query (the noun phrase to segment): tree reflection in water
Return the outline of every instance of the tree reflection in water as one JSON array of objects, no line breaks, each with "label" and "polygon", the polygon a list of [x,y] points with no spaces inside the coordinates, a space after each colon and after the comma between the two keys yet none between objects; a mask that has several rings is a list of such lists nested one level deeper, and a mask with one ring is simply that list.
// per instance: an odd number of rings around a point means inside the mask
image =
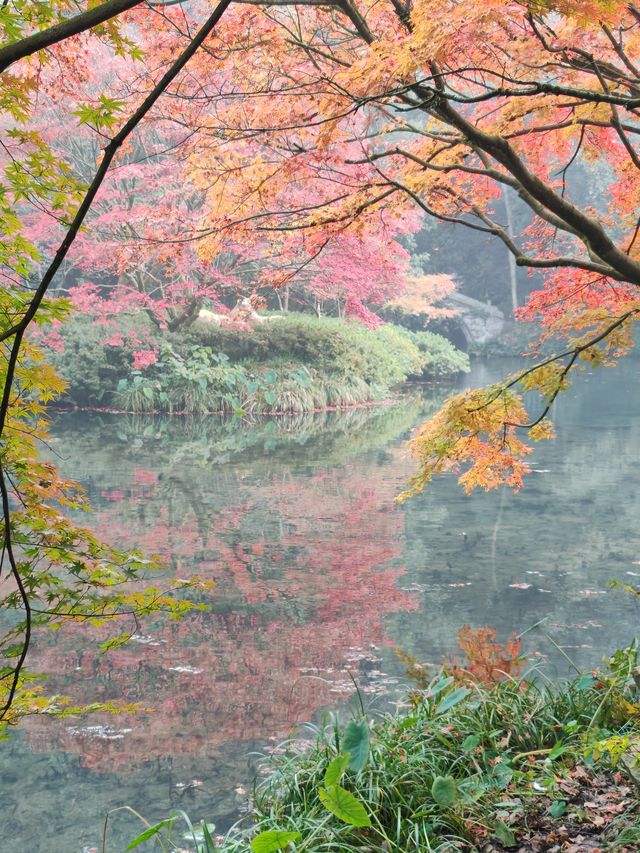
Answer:
[{"label": "tree reflection in water", "polygon": [[89,641],[93,630],[82,626],[39,642],[37,667],[51,675],[52,687],[78,701],[126,700],[152,708],[149,713],[106,719],[98,716],[81,724],[50,726],[34,720],[27,726],[33,746],[79,753],[85,767],[110,769],[162,756],[178,748],[182,755],[210,752],[225,742],[286,735],[296,723],[309,720],[320,707],[332,705],[353,690],[349,674],[366,677],[378,648],[387,642],[383,621],[391,613],[416,609],[416,595],[402,591],[403,512],[393,501],[410,467],[409,460],[390,477],[384,448],[415,421],[424,408],[424,398],[408,398],[404,405],[288,421],[262,421],[253,430],[228,423],[210,425],[194,422],[128,421],[72,416],[62,419],[57,431],[59,444],[70,445],[69,432],[83,422],[81,451],[92,467],[70,473],[86,484],[96,510],[90,522],[104,537],[160,555],[177,577],[196,575],[215,584],[215,590],[201,596],[208,610],[169,624],[156,617],[137,629],[130,643],[98,657]]}]

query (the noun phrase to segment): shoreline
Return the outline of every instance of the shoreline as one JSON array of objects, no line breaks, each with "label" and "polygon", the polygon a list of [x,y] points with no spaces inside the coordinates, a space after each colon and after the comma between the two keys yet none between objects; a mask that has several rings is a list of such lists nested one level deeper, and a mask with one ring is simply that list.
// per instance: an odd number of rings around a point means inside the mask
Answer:
[{"label": "shoreline", "polygon": [[159,416],[204,417],[212,415],[226,416],[232,418],[244,419],[248,416],[255,417],[284,417],[292,415],[319,414],[395,405],[402,399],[388,397],[381,400],[310,409],[298,411],[267,411],[249,412],[239,415],[227,409],[208,410],[204,412],[198,412],[186,410],[173,411],[155,410],[146,411],[119,409],[110,407],[84,406],[72,404],[62,404],[50,403],[47,408],[51,411],[69,413],[78,412],[119,415],[133,415],[159,417]]}]

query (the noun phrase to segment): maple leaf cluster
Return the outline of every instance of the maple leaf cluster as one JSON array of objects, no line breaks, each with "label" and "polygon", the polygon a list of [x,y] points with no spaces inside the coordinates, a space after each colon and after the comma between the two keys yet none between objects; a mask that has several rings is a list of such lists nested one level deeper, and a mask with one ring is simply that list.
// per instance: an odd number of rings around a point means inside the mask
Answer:
[{"label": "maple leaf cluster", "polygon": [[496,630],[487,626],[474,629],[469,625],[465,625],[458,631],[458,643],[466,659],[462,661],[456,656],[445,662],[445,667],[458,682],[475,682],[487,686],[512,677],[517,677],[522,669],[524,660],[521,654],[521,640],[513,635],[503,644],[496,641]]}]

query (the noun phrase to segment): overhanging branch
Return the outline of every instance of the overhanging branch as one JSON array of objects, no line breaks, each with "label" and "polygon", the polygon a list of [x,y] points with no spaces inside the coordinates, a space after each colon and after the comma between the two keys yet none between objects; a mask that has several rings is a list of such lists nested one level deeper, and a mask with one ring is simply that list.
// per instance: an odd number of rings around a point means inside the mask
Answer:
[{"label": "overhanging branch", "polygon": [[4,71],[12,64],[17,61],[80,33],[99,25],[136,6],[143,5],[146,0],[108,0],[103,3],[75,16],[25,38],[0,46],[0,73]]}]

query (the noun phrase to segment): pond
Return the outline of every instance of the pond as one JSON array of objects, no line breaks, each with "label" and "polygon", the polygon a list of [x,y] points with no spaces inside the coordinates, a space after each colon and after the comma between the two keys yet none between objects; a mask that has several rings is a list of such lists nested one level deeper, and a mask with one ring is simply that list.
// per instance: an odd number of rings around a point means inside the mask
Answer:
[{"label": "pond", "polygon": [[[558,646],[580,666],[590,666],[635,634],[639,609],[631,596],[607,587],[610,577],[629,582],[640,575],[639,363],[631,361],[615,370],[587,374],[556,404],[557,441],[535,447],[532,473],[519,496],[506,491],[465,496],[452,478],[445,478],[402,507],[393,503],[413,469],[405,444],[411,428],[431,414],[452,388],[439,385],[408,389],[395,405],[245,424],[215,419],[149,419],[70,412],[55,417],[53,445],[64,473],[83,483],[96,510],[89,522],[104,538],[161,555],[179,578],[196,574],[215,583],[207,610],[172,624],[156,617],[139,628],[130,644],[101,657],[80,626],[41,640],[31,665],[51,673],[51,687],[80,701],[127,700],[152,709],[135,715],[30,721],[0,749],[4,853],[75,853],[101,847],[102,824],[109,809],[128,804],[153,821],[175,807],[214,821],[221,832],[238,816],[255,773],[256,758],[325,709],[345,703],[357,683],[372,713],[403,693],[403,668],[394,647],[436,664],[456,650],[456,632],[463,623],[495,625],[502,639],[544,621],[524,637],[533,664],[553,677],[568,667]],[[119,853],[139,829],[131,815],[118,812],[110,826],[108,850]],[[462,384],[483,384],[504,374],[508,364],[477,364]]]}]

